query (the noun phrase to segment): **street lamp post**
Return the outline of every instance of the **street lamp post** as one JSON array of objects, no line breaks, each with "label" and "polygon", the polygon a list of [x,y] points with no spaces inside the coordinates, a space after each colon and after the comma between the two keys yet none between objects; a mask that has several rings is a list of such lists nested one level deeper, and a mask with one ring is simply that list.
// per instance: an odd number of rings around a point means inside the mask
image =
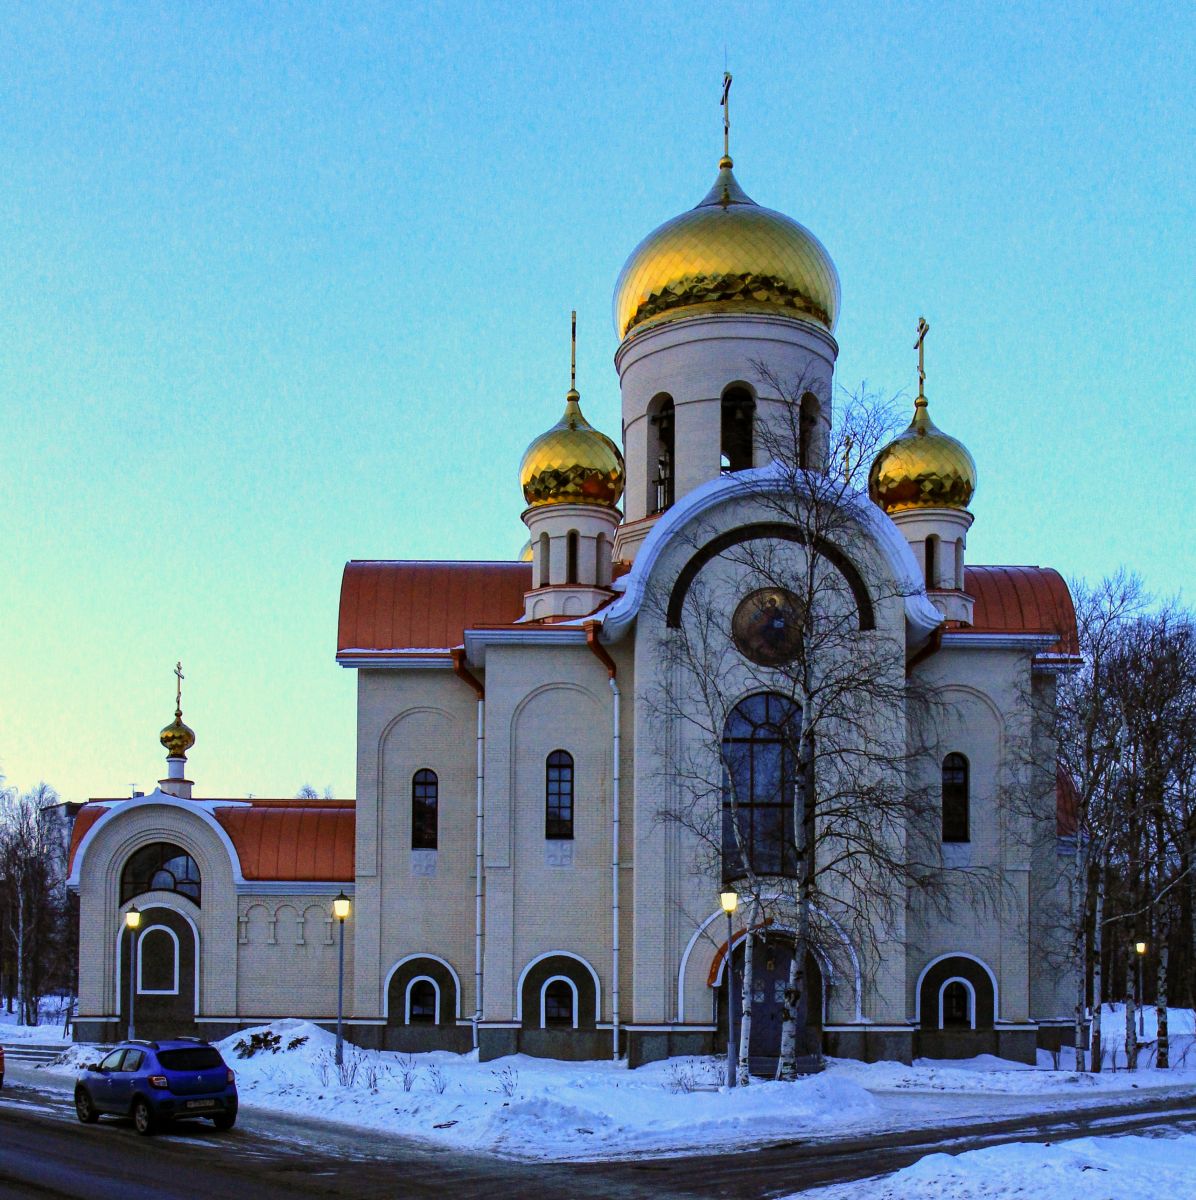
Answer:
[{"label": "street lamp post", "polygon": [[135,904],[125,913],[125,923],[130,935],[129,942],[130,946],[128,967],[129,971],[129,1003],[127,1037],[131,1041],[135,1036],[134,1012],[136,977],[136,932],[140,925],[141,915]]},{"label": "street lamp post", "polygon": [[1138,1005],[1138,1032],[1139,1042],[1144,1038],[1144,1005],[1142,971],[1142,965],[1147,946],[1146,941],[1138,941],[1135,946],[1137,961],[1137,979],[1136,998]]},{"label": "street lamp post", "polygon": [[351,910],[351,902],[342,890],[333,901],[333,913],[339,924],[338,985],[337,1016],[337,1028],[335,1054],[335,1062],[339,1067],[343,1061],[343,1000],[344,968],[344,933],[345,921]]},{"label": "street lamp post", "polygon": [[726,952],[724,968],[726,976],[726,1000],[728,1031],[726,1077],[727,1088],[734,1087],[736,1079],[736,1058],[734,1038],[734,1011],[732,985],[733,961],[732,954],[733,918],[738,902],[738,894],[733,890],[728,889],[720,893],[720,902],[727,919],[727,933]]}]

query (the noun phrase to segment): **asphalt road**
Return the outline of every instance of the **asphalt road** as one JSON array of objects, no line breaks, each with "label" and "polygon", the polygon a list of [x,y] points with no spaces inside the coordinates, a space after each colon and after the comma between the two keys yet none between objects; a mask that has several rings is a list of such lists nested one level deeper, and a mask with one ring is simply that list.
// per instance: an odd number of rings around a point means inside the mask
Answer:
[{"label": "asphalt road", "polygon": [[1169,1098],[1092,1107],[1070,1116],[1006,1118],[969,1129],[939,1128],[840,1140],[795,1141],[753,1150],[709,1156],[583,1164],[524,1164],[420,1146],[394,1137],[366,1136],[313,1122],[244,1112],[236,1130],[217,1135],[208,1123],[184,1124],[154,1138],[139,1138],[127,1121],[104,1119],[96,1127],[78,1124],[67,1096],[9,1084],[0,1095],[0,1196],[5,1200],[76,1198],[80,1200],[241,1200],[301,1200],[320,1197],[399,1200],[449,1196],[490,1200],[579,1200],[590,1197],[698,1197],[757,1200],[819,1185],[891,1172],[937,1150],[954,1152],[1010,1141],[1053,1141],[1094,1134],[1196,1129],[1196,1100]]}]

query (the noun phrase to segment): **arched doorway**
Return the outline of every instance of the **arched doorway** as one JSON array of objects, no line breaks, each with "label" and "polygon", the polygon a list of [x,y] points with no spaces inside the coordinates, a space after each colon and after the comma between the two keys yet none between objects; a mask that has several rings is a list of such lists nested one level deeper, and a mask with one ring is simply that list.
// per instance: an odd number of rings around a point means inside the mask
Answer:
[{"label": "arched doorway", "polygon": [[125,1035],[129,1023],[130,981],[133,989],[133,1016],[136,1036],[149,1039],[195,1035],[197,959],[196,934],[190,921],[178,911],[164,906],[147,906],[141,910],[141,921],[134,937],[122,929],[119,950],[120,965],[118,1005],[120,1034]]},{"label": "arched doorway", "polygon": [[[775,1072],[780,1052],[783,1021],[784,994],[794,953],[794,940],[791,933],[769,932],[756,938],[753,954],[752,1019],[750,1054],[752,1073],[770,1076]],[[805,964],[806,994],[799,998],[797,1013],[797,1052],[799,1060],[819,1054],[822,1038],[823,984],[821,971],[815,956],[807,952]],[[732,1003],[737,1034],[742,1010],[742,991],[744,944],[742,940],[733,949]],[[720,1045],[725,1045],[727,1036],[726,989],[725,978],[721,972],[715,984],[718,989],[718,1020]]]}]

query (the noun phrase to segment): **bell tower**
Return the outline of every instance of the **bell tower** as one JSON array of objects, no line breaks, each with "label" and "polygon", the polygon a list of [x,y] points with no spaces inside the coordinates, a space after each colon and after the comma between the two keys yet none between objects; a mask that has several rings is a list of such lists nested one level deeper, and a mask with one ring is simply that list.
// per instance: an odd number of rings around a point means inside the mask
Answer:
[{"label": "bell tower", "polygon": [[824,469],[830,430],[833,372],[838,347],[832,335],[840,299],[838,275],[828,253],[814,235],[791,218],[754,203],[736,181],[729,151],[729,74],[723,77],[724,151],[713,186],[699,204],[657,228],[631,253],[615,286],[614,319],[621,342],[614,359],[620,380],[626,463],[625,521],[616,538],[615,557],[630,561],[657,516],[688,493],[724,473],[762,466],[782,450],[811,470]]}]

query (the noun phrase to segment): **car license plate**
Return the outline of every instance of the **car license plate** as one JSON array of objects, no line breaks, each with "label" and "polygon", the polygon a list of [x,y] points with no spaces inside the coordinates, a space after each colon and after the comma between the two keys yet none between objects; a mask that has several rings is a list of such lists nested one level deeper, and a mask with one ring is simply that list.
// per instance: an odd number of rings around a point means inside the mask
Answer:
[{"label": "car license plate", "polygon": [[187,1109],[203,1109],[216,1107],[216,1102],[211,1100],[191,1100],[186,1102]]}]

